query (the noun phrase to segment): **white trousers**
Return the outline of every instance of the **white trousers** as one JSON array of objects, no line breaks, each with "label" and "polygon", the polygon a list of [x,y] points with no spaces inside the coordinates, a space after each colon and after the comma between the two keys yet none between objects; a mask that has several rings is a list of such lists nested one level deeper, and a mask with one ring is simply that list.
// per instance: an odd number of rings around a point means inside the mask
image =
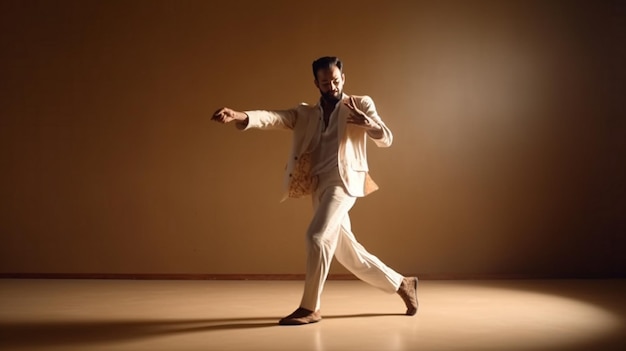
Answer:
[{"label": "white trousers", "polygon": [[319,176],[317,188],[313,195],[314,214],[306,235],[306,244],[307,253],[306,274],[304,291],[300,306],[309,310],[316,311],[320,309],[320,298],[329,271],[333,256],[354,275],[363,281],[386,292],[395,293],[398,289],[404,277],[387,266],[380,260],[365,249],[356,239],[352,232],[348,213],[355,203],[357,199],[347,194],[337,169]]}]

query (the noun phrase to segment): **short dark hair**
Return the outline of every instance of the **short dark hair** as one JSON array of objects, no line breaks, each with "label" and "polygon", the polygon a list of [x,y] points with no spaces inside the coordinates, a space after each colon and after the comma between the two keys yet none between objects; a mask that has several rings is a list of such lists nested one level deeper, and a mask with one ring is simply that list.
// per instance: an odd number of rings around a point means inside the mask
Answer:
[{"label": "short dark hair", "polygon": [[343,65],[341,61],[338,57],[330,56],[326,56],[317,59],[313,62],[312,66],[313,72],[315,79],[317,79],[317,72],[322,69],[328,69],[335,65],[342,73]]}]

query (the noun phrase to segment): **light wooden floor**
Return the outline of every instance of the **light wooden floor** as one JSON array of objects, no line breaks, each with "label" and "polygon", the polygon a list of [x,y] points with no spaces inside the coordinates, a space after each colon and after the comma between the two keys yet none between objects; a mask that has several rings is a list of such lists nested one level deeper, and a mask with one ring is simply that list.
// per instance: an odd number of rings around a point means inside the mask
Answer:
[{"label": "light wooden floor", "polygon": [[277,326],[276,321],[297,307],[302,287],[302,281],[153,281],[111,280],[0,280],[0,350],[304,350],[626,350],[626,280],[421,281],[419,289],[420,309],[416,317],[403,316],[404,306],[398,296],[386,294],[357,281],[329,281],[325,290],[322,309],[324,320],[317,324],[297,327]]}]

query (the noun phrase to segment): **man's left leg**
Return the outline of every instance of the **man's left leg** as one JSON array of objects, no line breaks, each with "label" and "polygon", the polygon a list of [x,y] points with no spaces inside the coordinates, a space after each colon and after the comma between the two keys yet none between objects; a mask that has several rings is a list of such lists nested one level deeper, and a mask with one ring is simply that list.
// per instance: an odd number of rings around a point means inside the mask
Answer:
[{"label": "man's left leg", "polygon": [[351,230],[351,223],[348,215],[346,215],[343,220],[335,254],[336,259],[353,274],[363,281],[388,293],[398,293],[407,307],[406,315],[415,315],[418,309],[417,290],[417,283],[418,281],[416,277],[404,277],[389,267],[376,257],[367,251],[357,240]]}]

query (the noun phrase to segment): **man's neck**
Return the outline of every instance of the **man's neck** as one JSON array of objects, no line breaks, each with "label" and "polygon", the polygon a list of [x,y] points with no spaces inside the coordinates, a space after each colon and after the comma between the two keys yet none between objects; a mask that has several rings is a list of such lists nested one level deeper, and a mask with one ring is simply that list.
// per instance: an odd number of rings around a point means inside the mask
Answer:
[{"label": "man's neck", "polygon": [[338,99],[329,99],[325,98],[322,96],[320,100],[321,105],[323,113],[324,129],[329,125],[329,123],[330,117],[339,101]]},{"label": "man's neck", "polygon": [[321,96],[320,102],[321,100],[321,105],[324,111],[332,112],[334,109],[336,105],[340,100],[338,99],[329,99],[322,97]]}]

